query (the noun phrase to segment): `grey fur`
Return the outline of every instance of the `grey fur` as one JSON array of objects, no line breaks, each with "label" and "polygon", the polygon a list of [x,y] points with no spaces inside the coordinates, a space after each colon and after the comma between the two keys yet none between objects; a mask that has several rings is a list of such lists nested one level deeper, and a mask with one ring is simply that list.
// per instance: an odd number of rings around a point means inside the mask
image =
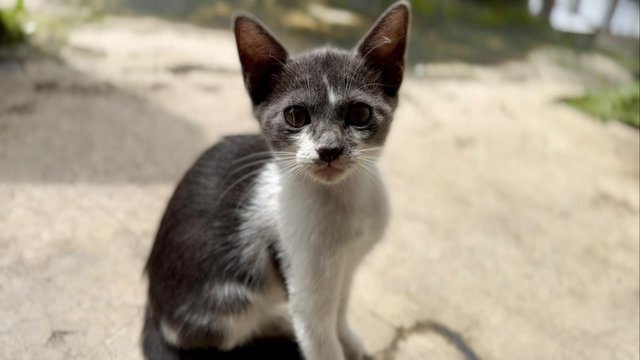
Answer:
[{"label": "grey fur", "polygon": [[[355,161],[362,148],[379,147],[383,145],[390,128],[397,103],[397,92],[401,82],[405,39],[395,39],[396,43],[381,43],[380,25],[385,21],[404,21],[395,27],[408,25],[408,3],[400,2],[388,11],[354,51],[327,48],[291,57],[280,43],[256,20],[243,14],[236,18],[234,27],[246,86],[253,103],[253,110],[263,134],[227,137],[205,152],[185,175],[177,187],[163,217],[145,269],[149,279],[148,303],[143,334],[143,352],[148,360],[197,358],[188,352],[227,347],[236,320],[246,315],[257,300],[269,292],[282,293],[287,296],[287,277],[290,261],[285,254],[277,229],[270,223],[257,221],[251,210],[259,197],[255,185],[270,164],[282,165],[278,159],[280,152],[287,151],[301,140],[303,131],[316,148],[340,148],[340,160],[348,164]],[[371,121],[363,127],[350,126],[345,119],[349,106],[357,103],[366,104],[371,110]],[[283,111],[293,105],[305,107],[312,121],[303,128],[293,128],[283,118]],[[260,337],[279,336],[291,330],[275,322],[267,327],[271,330],[253,334],[241,343],[251,343]],[[385,64],[376,52],[381,48],[393,57]],[[247,222],[255,222],[248,231]]]},{"label": "grey fur", "polygon": [[[273,148],[277,150],[286,148],[292,141],[291,136],[297,132],[281,120],[283,109],[290,105],[303,105],[309,112],[312,119],[311,124],[314,140],[341,143],[348,149],[354,147],[353,136],[358,132],[364,135],[368,143],[373,146],[382,145],[387,135],[392,118],[392,113],[397,104],[397,98],[385,95],[384,85],[380,85],[380,72],[367,64],[359,53],[330,48],[309,52],[292,59],[285,64],[278,76],[276,85],[266,101],[258,104],[255,108],[255,113],[260,122],[263,132]],[[370,126],[362,129],[356,129],[346,126],[344,122],[347,106],[355,102],[368,103],[373,109],[373,120]],[[329,96],[324,77],[341,99],[336,105],[327,106]],[[333,131],[334,137],[321,139],[321,136]]]}]

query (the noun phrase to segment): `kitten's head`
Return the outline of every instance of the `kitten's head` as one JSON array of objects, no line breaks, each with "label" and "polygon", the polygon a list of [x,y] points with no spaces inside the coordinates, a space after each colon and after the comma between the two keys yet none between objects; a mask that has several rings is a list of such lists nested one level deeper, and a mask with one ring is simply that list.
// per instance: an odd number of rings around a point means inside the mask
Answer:
[{"label": "kitten's head", "polygon": [[400,1],[389,8],[378,20],[354,51],[323,49],[296,56],[289,55],[287,51],[262,24],[250,16],[242,15],[235,18],[234,28],[245,84],[251,98],[254,110],[264,135],[281,165],[296,174],[306,175],[315,180],[327,184],[340,182],[356,169],[369,167],[379,154],[390,127],[402,79],[409,18],[409,3]]}]

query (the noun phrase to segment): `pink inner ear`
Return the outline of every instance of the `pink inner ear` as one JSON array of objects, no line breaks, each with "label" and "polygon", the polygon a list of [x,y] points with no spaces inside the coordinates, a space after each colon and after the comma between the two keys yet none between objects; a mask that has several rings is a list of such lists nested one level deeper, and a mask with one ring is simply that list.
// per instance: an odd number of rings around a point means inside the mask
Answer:
[{"label": "pink inner ear", "polygon": [[240,53],[241,61],[247,65],[264,62],[269,62],[274,60],[283,61],[287,58],[286,50],[259,24],[253,21],[254,20],[246,19],[238,19],[235,30],[238,48]]},{"label": "pink inner ear", "polygon": [[389,39],[393,42],[403,39],[406,35],[406,29],[408,20],[405,12],[401,10],[395,10],[388,15],[383,21],[380,27],[380,31],[385,39]]},{"label": "pink inner ear", "polygon": [[403,6],[397,6],[388,13],[377,23],[361,45],[360,50],[363,55],[369,55],[381,58],[397,55],[398,50],[404,51],[404,44],[406,40],[408,21],[408,9]]},{"label": "pink inner ear", "polygon": [[369,64],[380,70],[380,81],[386,85],[384,89],[390,95],[395,96],[399,87],[402,82],[404,63],[404,56],[409,20],[409,11],[408,4],[403,2],[393,6],[380,18],[366,37],[364,41],[359,45],[358,52],[367,60]]},{"label": "pink inner ear", "polygon": [[265,40],[262,33],[255,23],[249,20],[240,20],[236,28],[236,36],[238,44],[238,49],[243,60],[251,62],[254,62],[256,58],[262,57],[258,49],[263,48],[259,45]]},{"label": "pink inner ear", "polygon": [[236,19],[235,28],[236,41],[246,87],[254,103],[257,103],[264,99],[270,76],[280,66],[286,62],[288,55],[285,49],[259,22],[248,17],[240,17]]},{"label": "pink inner ear", "polygon": [[382,58],[386,58],[392,55],[396,49],[399,43],[396,37],[392,38],[388,36],[382,36],[378,43],[379,44],[375,44],[371,51],[376,56]]}]

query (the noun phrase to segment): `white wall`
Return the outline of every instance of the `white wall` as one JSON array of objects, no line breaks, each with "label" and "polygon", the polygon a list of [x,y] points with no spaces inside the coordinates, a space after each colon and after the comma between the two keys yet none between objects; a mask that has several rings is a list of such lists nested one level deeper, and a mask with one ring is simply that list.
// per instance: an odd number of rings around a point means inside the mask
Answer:
[{"label": "white wall", "polygon": [[[594,32],[604,24],[607,10],[611,0],[582,0],[577,13],[571,12],[571,5],[574,0],[556,0],[556,5],[551,15],[551,25],[558,30],[582,33],[590,33]],[[617,8],[612,19],[611,32],[616,35],[636,37],[640,37],[640,10],[637,3],[632,0],[620,0]],[[539,13],[543,0],[529,0],[529,10],[533,13]]]}]

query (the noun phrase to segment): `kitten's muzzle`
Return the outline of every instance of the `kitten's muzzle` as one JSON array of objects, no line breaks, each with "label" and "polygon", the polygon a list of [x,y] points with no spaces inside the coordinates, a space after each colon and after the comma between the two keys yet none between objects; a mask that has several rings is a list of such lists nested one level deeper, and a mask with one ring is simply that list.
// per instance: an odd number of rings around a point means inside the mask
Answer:
[{"label": "kitten's muzzle", "polygon": [[331,162],[336,160],[337,159],[343,154],[344,150],[344,148],[340,147],[321,147],[317,149],[316,150],[318,154],[318,155],[321,160],[330,164]]}]

